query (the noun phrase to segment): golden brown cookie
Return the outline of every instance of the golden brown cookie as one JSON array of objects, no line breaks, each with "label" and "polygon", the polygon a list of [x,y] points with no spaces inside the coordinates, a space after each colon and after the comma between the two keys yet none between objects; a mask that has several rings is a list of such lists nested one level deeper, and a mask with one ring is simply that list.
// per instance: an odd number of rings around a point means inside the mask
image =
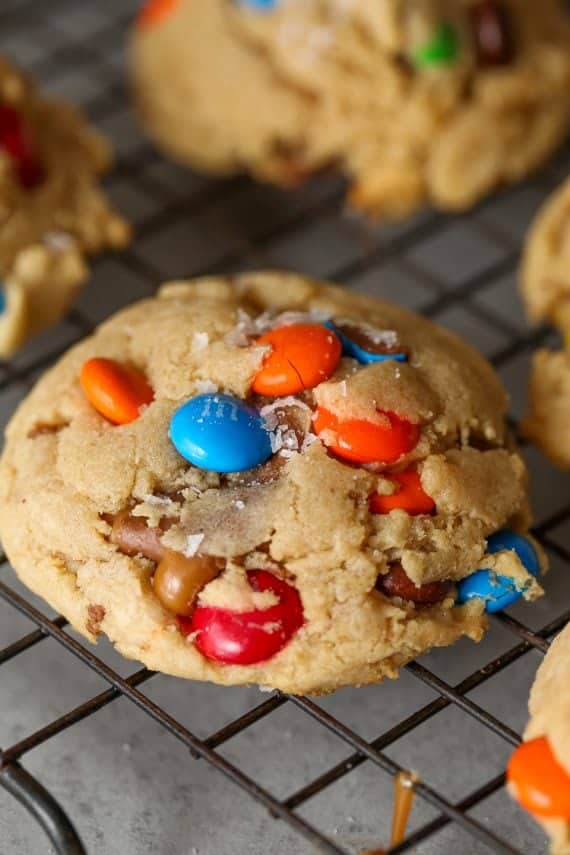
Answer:
[{"label": "golden brown cookie", "polygon": [[499,185],[517,182],[543,163],[567,134],[570,120],[570,20],[563,0],[547,0],[539,4],[516,0],[331,0],[154,0],[143,10],[132,36],[132,73],[138,112],[150,135],[178,160],[217,174],[246,170],[259,178],[288,186],[321,169],[335,166],[350,179],[350,204],[373,214],[404,215],[428,201],[450,211],[468,208]]},{"label": "golden brown cookie", "polygon": [[[401,665],[433,646],[449,644],[464,634],[478,641],[499,589],[512,598],[538,596],[539,551],[529,538],[525,468],[505,429],[506,396],[490,365],[475,351],[450,333],[402,308],[292,274],[259,273],[168,284],[156,296],[123,310],[65,356],[38,384],[10,422],[0,469],[0,529],[3,545],[20,578],[91,640],[104,632],[123,654],[169,674],[227,684],[258,683],[293,692],[327,692],[347,684],[363,684],[395,676]],[[492,587],[482,590],[478,567]]]},{"label": "golden brown cookie", "polygon": [[530,406],[529,412],[522,425],[523,432],[542,449],[555,463],[564,468],[570,467],[570,180],[567,180],[547,202],[539,213],[528,237],[523,263],[521,281],[523,297],[530,317],[536,321],[547,321],[560,329],[565,341],[565,349],[558,351],[541,349],[534,356],[530,382],[529,398]]},{"label": "golden brown cookie", "polygon": [[520,803],[534,814],[537,820],[545,827],[551,838],[553,855],[570,855],[570,625],[554,641],[537,673],[530,697],[530,720],[525,733],[525,743],[511,759],[508,772],[509,789]]},{"label": "golden brown cookie", "polygon": [[43,99],[32,82],[4,59],[0,58],[0,215],[2,222],[0,233],[0,275],[2,282],[0,325],[0,358],[10,355],[29,338],[54,323],[64,314],[87,275],[85,255],[108,248],[125,246],[131,232],[124,220],[112,211],[98,184],[99,176],[110,167],[111,157],[108,145],[69,104]]}]

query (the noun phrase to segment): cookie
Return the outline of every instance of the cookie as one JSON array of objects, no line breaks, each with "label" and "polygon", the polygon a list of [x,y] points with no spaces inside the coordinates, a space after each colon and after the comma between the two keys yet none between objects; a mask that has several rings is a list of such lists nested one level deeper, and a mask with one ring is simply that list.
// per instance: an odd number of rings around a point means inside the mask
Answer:
[{"label": "cookie", "polygon": [[175,158],[209,172],[223,174],[244,170],[263,180],[289,186],[322,169],[336,168],[348,178],[350,204],[374,215],[404,216],[428,201],[441,209],[466,210],[499,185],[517,182],[543,163],[566,136],[570,121],[570,20],[563,0],[546,0],[541,5],[520,0],[358,0],[268,0],[154,0],[142,11],[132,37],[131,63],[138,114],[149,134]]},{"label": "cookie", "polygon": [[98,184],[99,176],[110,167],[111,155],[107,144],[70,105],[42,98],[32,82],[0,56],[0,206],[3,223],[0,235],[0,357],[9,356],[29,338],[57,321],[63,315],[87,276],[86,255],[112,247],[122,247],[128,242],[130,231],[124,220],[112,211]]},{"label": "cookie", "polygon": [[510,792],[545,828],[552,840],[552,855],[570,855],[570,625],[564,629],[553,643],[537,673],[530,697],[530,720],[525,733],[525,743],[514,753],[509,765],[507,776]]},{"label": "cookie", "polygon": [[522,424],[522,431],[534,442],[558,465],[564,468],[570,468],[570,180],[567,180],[547,202],[538,215],[527,240],[521,275],[522,291],[529,316],[535,321],[545,321],[558,327],[565,341],[565,347],[558,351],[541,349],[534,355],[531,373],[529,395],[529,412]]},{"label": "cookie", "polygon": [[404,309],[293,274],[259,273],[168,284],[152,299],[128,307],[71,350],[37,385],[10,422],[0,469],[0,532],[5,550],[22,580],[91,640],[104,632],[123,654],[169,674],[226,684],[257,683],[291,692],[328,692],[347,684],[363,684],[395,676],[400,666],[431,647],[450,644],[462,635],[479,640],[487,624],[486,612],[514,598],[539,596],[540,553],[528,534],[529,517],[524,466],[505,429],[506,396],[492,369],[479,354],[450,333]]}]

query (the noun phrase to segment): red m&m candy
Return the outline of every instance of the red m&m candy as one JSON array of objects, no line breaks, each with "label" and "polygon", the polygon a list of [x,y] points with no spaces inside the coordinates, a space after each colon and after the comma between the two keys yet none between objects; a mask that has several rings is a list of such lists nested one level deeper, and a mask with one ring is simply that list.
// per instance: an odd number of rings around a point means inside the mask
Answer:
[{"label": "red m&m candy", "polygon": [[80,381],[84,393],[91,404],[100,414],[115,424],[127,424],[139,418],[141,407],[149,404],[153,401],[154,393],[143,373],[131,366],[107,358],[94,358],[85,362],[81,370]]},{"label": "red m&m candy", "polygon": [[315,324],[295,324],[273,330],[262,336],[256,341],[256,345],[269,345],[272,350],[264,360],[262,368],[255,377],[252,388],[256,394],[273,397],[292,395],[314,387],[329,378],[336,368],[341,357],[342,349],[339,339],[332,331],[321,325]]},{"label": "red m&m candy", "polygon": [[330,450],[338,457],[357,463],[393,463],[416,446],[420,437],[420,430],[419,426],[399,417],[395,413],[378,411],[385,417],[381,424],[363,419],[340,419],[333,413],[322,407],[318,407],[314,419],[315,430]]},{"label": "red m&m candy", "polygon": [[512,755],[507,768],[507,781],[514,796],[521,805],[535,815],[547,818],[558,818],[570,821],[570,775],[558,762],[546,737],[540,737],[522,744]]},{"label": "red m&m candy", "polygon": [[198,605],[191,620],[178,621],[184,634],[197,633],[195,643],[200,652],[208,659],[228,664],[251,665],[268,660],[282,649],[303,624],[303,611],[300,596],[294,587],[268,571],[255,570],[248,573],[249,583],[254,591],[270,591],[278,597],[279,603],[266,609],[258,609],[246,612],[237,612],[224,608]]},{"label": "red m&m candy", "polygon": [[0,105],[0,149],[4,150],[14,162],[20,183],[25,189],[32,189],[40,183],[44,176],[44,171],[35,154],[26,133],[21,116],[13,107],[6,105]]},{"label": "red m&m candy", "polygon": [[409,469],[402,472],[390,474],[389,479],[396,485],[396,489],[391,495],[382,495],[376,492],[371,495],[369,501],[369,507],[372,514],[386,514],[395,509],[401,509],[412,515],[431,514],[435,509],[435,503],[432,498],[425,493],[422,486],[419,474],[416,469]]}]

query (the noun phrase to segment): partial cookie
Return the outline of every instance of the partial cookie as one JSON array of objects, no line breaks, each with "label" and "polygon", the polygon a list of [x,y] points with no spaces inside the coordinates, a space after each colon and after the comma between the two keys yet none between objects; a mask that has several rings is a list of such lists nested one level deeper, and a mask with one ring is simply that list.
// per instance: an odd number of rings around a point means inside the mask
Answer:
[{"label": "partial cookie", "polygon": [[288,186],[323,168],[336,167],[350,179],[349,202],[374,215],[405,215],[428,201],[443,209],[465,210],[500,185],[517,182],[541,165],[567,135],[570,122],[570,20],[564,0],[530,3],[525,0],[291,0],[157,0],[143,9],[132,37],[132,73],[139,116],[151,136],[178,160],[217,174],[246,170],[259,178]]},{"label": "partial cookie", "polygon": [[10,422],[0,469],[0,529],[4,547],[20,577],[91,640],[104,632],[123,654],[162,672],[225,684],[258,683],[293,692],[327,692],[347,684],[363,684],[395,676],[401,665],[433,646],[446,645],[465,635],[478,641],[486,627],[486,614],[522,597],[539,596],[540,553],[530,537],[525,468],[505,429],[506,396],[488,362],[454,335],[399,307],[294,275],[264,273],[168,284],[157,297],[127,308],[70,351],[38,384]]},{"label": "partial cookie", "polygon": [[553,643],[538,671],[530,696],[530,719],[525,735],[526,741],[511,759],[507,775],[510,789],[513,795],[544,827],[552,839],[551,855],[570,855],[570,626],[567,626]]},{"label": "partial cookie", "polygon": [[547,202],[539,213],[528,237],[523,264],[521,281],[523,297],[530,317],[536,321],[546,321],[558,327],[565,339],[565,349],[560,351],[540,350],[534,355],[529,392],[530,410],[522,425],[523,432],[541,448],[558,465],[565,468],[570,467],[570,180],[567,180]]},{"label": "partial cookie", "polygon": [[111,155],[108,145],[69,104],[43,99],[32,82],[4,59],[0,58],[0,215],[3,221],[0,233],[0,276],[2,280],[0,323],[0,358],[10,355],[29,338],[54,323],[63,315],[87,276],[85,255],[113,247],[122,247],[129,241],[130,230],[125,221],[112,210],[98,185],[99,176],[110,167]]}]

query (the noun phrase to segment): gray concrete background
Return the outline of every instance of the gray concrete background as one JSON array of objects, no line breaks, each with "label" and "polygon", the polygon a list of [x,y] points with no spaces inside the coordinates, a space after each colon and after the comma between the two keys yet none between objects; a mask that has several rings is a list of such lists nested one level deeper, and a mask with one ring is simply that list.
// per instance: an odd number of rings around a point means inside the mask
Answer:
[{"label": "gray concrete background", "polygon": [[[129,253],[97,260],[90,282],[70,318],[26,348],[10,365],[0,365],[0,426],[45,366],[88,327],[127,302],[148,294],[165,277],[272,265],[302,269],[427,312],[466,337],[494,359],[510,393],[514,418],[523,413],[531,340],[516,292],[518,249],[528,223],[543,198],[570,171],[568,150],[531,182],[494,198],[469,215],[450,219],[426,212],[400,225],[365,225],[340,209],[340,185],[329,178],[289,195],[239,179],[215,184],[167,163],[141,137],[129,113],[123,77],[124,35],[133,0],[88,4],[72,0],[50,0],[42,5],[4,0],[0,13],[0,49],[34,72],[48,90],[80,102],[116,145],[119,165],[106,184],[115,201],[140,229]],[[287,855],[310,853],[312,847],[204,763],[191,758],[178,742],[123,698],[27,755],[23,764],[54,793],[76,824],[91,855],[264,855],[269,851]],[[50,639],[3,666],[0,673],[0,746],[9,746],[107,687],[102,681]],[[349,748],[292,705],[288,704],[226,744],[220,752],[279,797],[286,797],[351,752]],[[418,770],[426,781],[455,801],[503,770],[509,746],[462,712],[452,707],[393,745],[387,753],[401,764]],[[387,843],[391,810],[391,780],[368,762],[304,805],[299,813],[350,851]],[[141,689],[199,736],[206,736],[267,697],[255,689],[225,689],[158,676]],[[360,690],[346,689],[319,703],[365,738],[372,739],[435,696],[407,672],[398,681]],[[569,547],[570,520],[555,517],[570,500],[569,480],[532,448],[525,448],[537,522],[545,524],[551,543]],[[525,726],[527,693],[540,655],[532,652],[470,695],[518,732]],[[514,644],[515,638],[497,623],[478,647],[467,642],[425,656],[422,662],[452,684]],[[501,791],[477,807],[472,814],[528,855],[546,852],[544,837]],[[19,806],[0,790],[0,855],[34,855],[51,851],[41,831]],[[568,568],[554,555],[545,599],[531,607],[517,605],[512,613],[537,629],[569,607]],[[491,851],[456,827],[448,827],[415,850],[422,855],[482,855]],[[0,648],[32,630],[32,625],[0,600]],[[125,676],[136,669],[101,642],[96,653]],[[434,811],[417,800],[411,825],[418,828]],[[9,567],[3,565],[0,578],[21,591]],[[555,340],[546,330],[542,340]]]}]

